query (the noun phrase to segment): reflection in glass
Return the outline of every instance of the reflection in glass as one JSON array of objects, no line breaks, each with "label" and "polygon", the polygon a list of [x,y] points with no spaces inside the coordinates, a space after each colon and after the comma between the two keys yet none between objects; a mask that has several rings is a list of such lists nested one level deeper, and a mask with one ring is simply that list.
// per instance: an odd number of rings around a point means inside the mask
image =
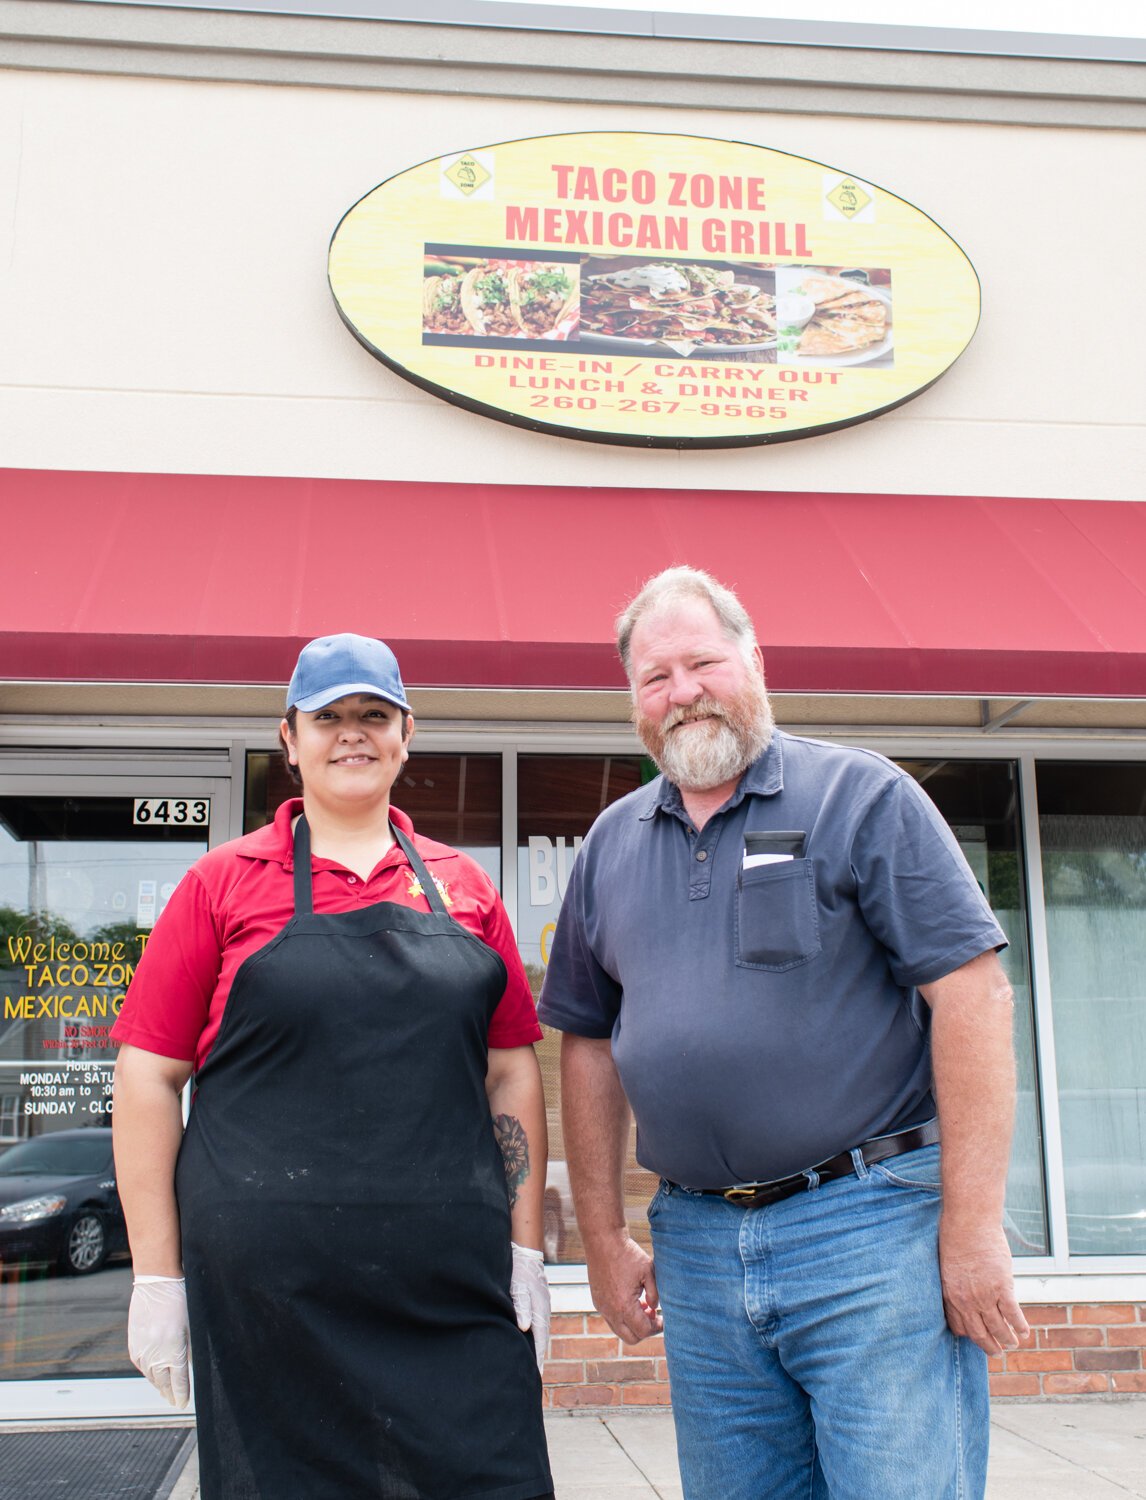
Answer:
[{"label": "reflection in glass", "polygon": [[[521,755],[518,759],[518,828],[517,832],[518,944],[536,1000],[539,995],[551,939],[566,891],[569,873],[582,839],[601,810],[655,774],[650,762],[638,756]],[[544,1039],[537,1049],[545,1086],[550,1152],[546,1186],[544,1245],[548,1262],[584,1263],[584,1250],[576,1230],[561,1128],[559,1060],[560,1034],[547,1028]],[[656,1185],[655,1178],[635,1164],[635,1130],[629,1144],[625,1182],[625,1202],[631,1233],[643,1243],[649,1242],[644,1211]]]},{"label": "reflection in glass", "polygon": [[[1010,942],[1002,960],[1015,993],[1015,1041],[1018,1065],[1019,1095],[1007,1203],[1007,1232],[1013,1251],[1019,1255],[1046,1254],[1048,1245],[1044,1187],[1041,1117],[1036,1079],[1025,886],[1016,766],[1010,762],[954,761],[905,761],[900,764],[924,786],[951,827]],[[551,938],[576,850],[595,817],[608,804],[655,773],[642,757],[537,756],[519,756],[518,877],[518,942],[536,994],[540,988]],[[546,1259],[578,1262],[584,1259],[569,1198],[559,1113],[558,1034],[549,1032],[539,1048],[546,1085],[551,1157],[547,1187]],[[646,1238],[644,1210],[656,1182],[635,1164],[631,1141],[624,1188],[630,1230],[639,1241]]]},{"label": "reflection in glass", "polygon": [[1037,763],[1043,869],[1070,1250],[1075,1255],[1146,1254],[1146,767],[1140,764]]},{"label": "reflection in glass", "polygon": [[140,814],[132,797],[0,796],[0,1380],[130,1374],[124,1331],[131,1276],[111,1149],[110,1104],[114,1049],[108,1034],[155,920],[189,865],[207,848],[206,818],[192,826],[193,807],[207,813],[207,800],[151,799],[146,826],[133,821]]},{"label": "reflection in glass", "polygon": [[1029,958],[1025,868],[1023,863],[1017,764],[1005,761],[899,761],[924,788],[948,822],[1010,945],[999,955],[1014,992],[1014,1035],[1018,1090],[1011,1164],[1008,1177],[1005,1222],[1010,1247],[1016,1256],[1047,1254],[1049,1245],[1045,1197],[1043,1140],[1035,1058],[1035,1040]]},{"label": "reflection in glass", "polygon": [[110,1126],[58,1131],[20,1144],[0,1158],[0,1263],[36,1262],[73,1275],[85,1275],[100,1269],[111,1254],[127,1250],[123,1215],[115,1185]]},{"label": "reflection in glass", "polygon": [[[417,833],[463,851],[480,864],[500,889],[501,881],[501,757],[497,754],[438,754],[413,750],[391,793],[392,803],[412,818]],[[269,822],[282,802],[300,795],[298,784],[288,774],[280,752],[250,752],[247,758],[244,832],[251,832]]]}]

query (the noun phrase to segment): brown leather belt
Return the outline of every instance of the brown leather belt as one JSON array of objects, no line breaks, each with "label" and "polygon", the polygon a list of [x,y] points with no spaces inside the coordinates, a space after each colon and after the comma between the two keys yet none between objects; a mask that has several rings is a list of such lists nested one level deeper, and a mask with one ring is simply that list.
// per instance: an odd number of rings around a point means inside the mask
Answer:
[{"label": "brown leather belt", "polygon": [[[744,1208],[752,1208],[773,1203],[807,1190],[813,1186],[812,1173],[820,1184],[855,1174],[855,1165],[852,1152],[844,1152],[801,1173],[771,1182],[744,1184],[724,1189],[693,1190],[708,1195],[720,1196]],[[895,1134],[874,1138],[858,1147],[862,1160],[868,1165],[937,1143],[939,1139],[938,1120],[934,1120]]]}]

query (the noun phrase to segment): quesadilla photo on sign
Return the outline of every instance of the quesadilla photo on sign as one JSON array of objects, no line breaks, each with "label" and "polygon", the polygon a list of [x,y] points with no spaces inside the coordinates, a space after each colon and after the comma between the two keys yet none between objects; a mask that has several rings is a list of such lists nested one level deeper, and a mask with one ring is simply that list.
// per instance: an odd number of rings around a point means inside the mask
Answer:
[{"label": "quesadilla photo on sign", "polygon": [[[814,311],[795,347],[795,357],[814,359],[843,359],[850,363],[862,363],[864,350],[872,360],[881,356],[891,348],[891,299],[888,273],[859,271],[845,275],[831,273],[815,268],[787,268],[782,278],[788,293],[812,299]],[[883,278],[884,285],[873,286],[867,278]]]}]

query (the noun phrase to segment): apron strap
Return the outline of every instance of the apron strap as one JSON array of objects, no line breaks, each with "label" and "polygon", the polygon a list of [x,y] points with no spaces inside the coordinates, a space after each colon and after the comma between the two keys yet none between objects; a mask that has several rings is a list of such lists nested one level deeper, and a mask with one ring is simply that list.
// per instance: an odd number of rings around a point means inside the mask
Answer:
[{"label": "apron strap", "polygon": [[295,825],[293,844],[294,852],[294,898],[295,914],[299,916],[313,915],[313,907],[310,830],[305,813],[301,813]]},{"label": "apron strap", "polygon": [[391,824],[391,829],[398,844],[416,875],[432,911],[437,914],[454,920],[448,912],[435,882],[428,872],[424,863],[409,839],[398,828]]},{"label": "apron strap", "polygon": [[[310,829],[303,812],[296,822],[294,833],[294,888],[295,914],[301,916],[313,915],[313,906]],[[410,840],[398,829],[391,824],[392,833],[418,879],[432,911],[441,916],[450,917],[436,884]]]}]

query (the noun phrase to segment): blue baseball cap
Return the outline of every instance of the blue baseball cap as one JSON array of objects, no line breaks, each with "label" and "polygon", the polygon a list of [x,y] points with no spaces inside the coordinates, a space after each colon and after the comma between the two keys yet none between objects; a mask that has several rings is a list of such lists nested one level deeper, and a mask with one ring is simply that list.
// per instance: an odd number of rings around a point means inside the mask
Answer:
[{"label": "blue baseball cap", "polygon": [[344,696],[356,693],[373,694],[410,713],[396,657],[384,642],[350,633],[344,633],[316,639],[305,646],[300,654],[288,688],[286,706],[313,712]]}]

